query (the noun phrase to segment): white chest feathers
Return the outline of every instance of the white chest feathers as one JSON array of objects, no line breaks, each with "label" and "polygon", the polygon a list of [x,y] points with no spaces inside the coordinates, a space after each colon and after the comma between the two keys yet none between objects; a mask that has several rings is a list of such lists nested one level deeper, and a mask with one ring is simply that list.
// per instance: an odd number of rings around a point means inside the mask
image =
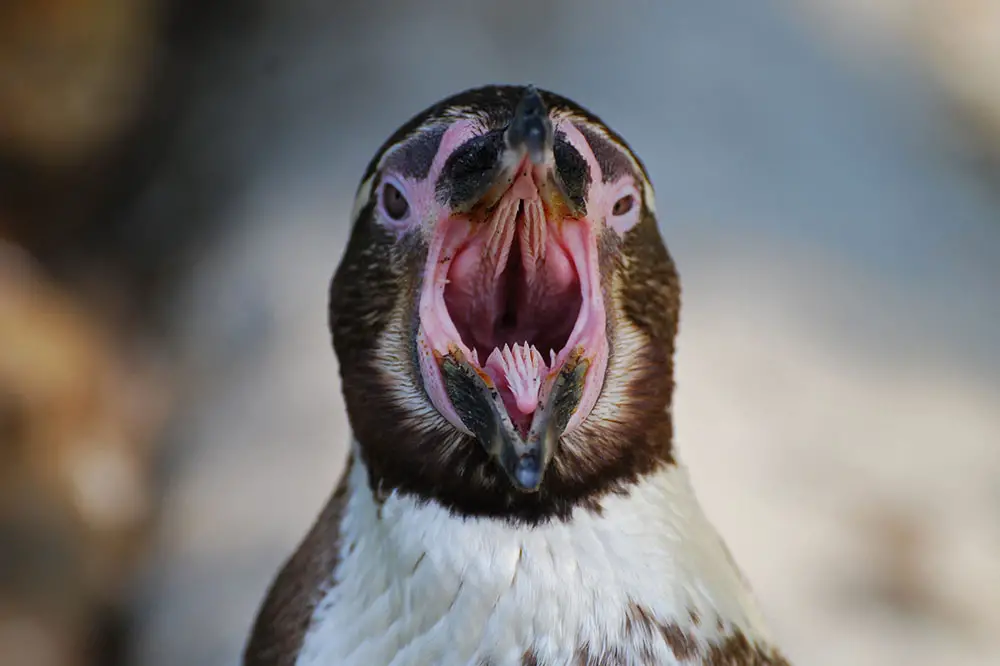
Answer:
[{"label": "white chest feathers", "polygon": [[701,664],[712,646],[736,635],[753,643],[767,641],[764,626],[750,593],[717,534],[698,507],[683,467],[669,467],[641,481],[628,496],[606,496],[601,515],[579,509],[570,522],[555,522],[535,528],[513,527],[492,519],[457,519],[435,504],[419,504],[411,498],[391,495],[379,509],[368,488],[365,467],[356,459],[350,477],[350,496],[340,529],[341,559],[329,588],[317,606],[297,661],[297,666],[499,666],[592,664]]}]

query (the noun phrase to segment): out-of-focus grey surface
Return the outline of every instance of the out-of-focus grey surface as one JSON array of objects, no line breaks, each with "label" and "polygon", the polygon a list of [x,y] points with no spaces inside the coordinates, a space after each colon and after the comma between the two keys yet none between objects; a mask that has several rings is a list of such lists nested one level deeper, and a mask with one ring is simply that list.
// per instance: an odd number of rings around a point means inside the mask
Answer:
[{"label": "out-of-focus grey surface", "polygon": [[290,553],[335,484],[349,436],[325,320],[327,280],[340,258],[356,181],[379,142],[412,114],[450,92],[489,82],[535,82],[589,106],[628,139],[652,172],[663,231],[682,272],[685,295],[679,351],[678,444],[702,498],[756,588],[780,642],[797,664],[986,664],[1000,656],[1000,297],[1000,201],[951,149],[947,120],[931,92],[897,61],[877,60],[858,70],[776,2],[539,0],[498,3],[331,3],[271,0],[257,28],[220,45],[199,71],[199,100],[168,167],[134,214],[164,220],[184,212],[163,207],[194,181],[228,231],[200,256],[174,320],[191,380],[173,438],[178,447],[157,554],[150,571],[136,664],[235,664],[254,611],[282,559]]}]

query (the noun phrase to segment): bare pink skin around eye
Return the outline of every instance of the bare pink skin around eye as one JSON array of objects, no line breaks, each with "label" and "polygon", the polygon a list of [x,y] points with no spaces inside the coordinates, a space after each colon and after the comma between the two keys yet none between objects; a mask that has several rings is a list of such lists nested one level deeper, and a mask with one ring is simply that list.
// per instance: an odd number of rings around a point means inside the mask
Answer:
[{"label": "bare pink skin around eye", "polygon": [[[601,178],[595,176],[591,185],[588,197],[588,214],[596,222],[606,224],[622,236],[639,221],[641,195],[633,175],[624,175],[613,181],[604,184]],[[563,132],[568,142],[579,151],[589,166],[591,174],[601,174],[600,168],[586,139],[573,123],[566,120],[557,124],[557,130]],[[612,214],[614,203],[620,198],[631,193],[635,198],[635,204],[627,214],[618,217]]]},{"label": "bare pink skin around eye", "polygon": [[[426,178],[419,180],[403,177],[396,173],[386,173],[383,178],[385,182],[392,183],[402,192],[410,206],[410,215],[403,221],[392,220],[386,213],[381,203],[381,193],[377,194],[380,201],[378,222],[400,235],[417,226],[424,227],[428,234],[433,233],[442,218],[448,214],[446,207],[436,200],[436,184],[447,158],[456,148],[474,135],[476,130],[471,121],[460,120],[455,122],[446,130]],[[383,158],[383,162],[389,158],[388,154]]]}]

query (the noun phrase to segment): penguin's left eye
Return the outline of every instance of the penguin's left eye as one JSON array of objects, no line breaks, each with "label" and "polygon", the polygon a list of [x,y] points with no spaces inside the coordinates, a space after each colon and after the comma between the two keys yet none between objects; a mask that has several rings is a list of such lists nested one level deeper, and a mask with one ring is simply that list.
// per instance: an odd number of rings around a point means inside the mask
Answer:
[{"label": "penguin's left eye", "polygon": [[392,183],[385,183],[382,188],[381,197],[380,197],[383,210],[390,219],[397,222],[402,221],[409,215],[410,207],[409,203],[400,188]]},{"label": "penguin's left eye", "polygon": [[618,199],[613,206],[612,213],[615,217],[624,215],[633,209],[634,201],[634,197],[631,193]]},{"label": "penguin's left eye", "polygon": [[607,218],[608,225],[620,234],[624,234],[638,223],[640,216],[641,201],[636,186],[631,182],[624,182],[612,193],[613,195],[610,213]]}]

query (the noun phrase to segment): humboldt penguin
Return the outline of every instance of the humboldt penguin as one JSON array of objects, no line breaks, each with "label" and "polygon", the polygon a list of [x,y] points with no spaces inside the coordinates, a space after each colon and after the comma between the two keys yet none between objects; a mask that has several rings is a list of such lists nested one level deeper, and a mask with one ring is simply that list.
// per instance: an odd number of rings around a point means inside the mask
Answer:
[{"label": "humboldt penguin", "polygon": [[672,404],[680,292],[678,273],[658,230],[653,187],[643,164],[622,138],[593,114],[565,97],[530,86],[486,86],[453,95],[413,117],[387,140],[364,171],[353,208],[351,235],[330,287],[329,322],[352,431],[344,475],[314,525],[271,584],[244,652],[244,666],[636,666],[667,665],[788,666],[771,639],[748,584],[699,505],[675,449]]}]

